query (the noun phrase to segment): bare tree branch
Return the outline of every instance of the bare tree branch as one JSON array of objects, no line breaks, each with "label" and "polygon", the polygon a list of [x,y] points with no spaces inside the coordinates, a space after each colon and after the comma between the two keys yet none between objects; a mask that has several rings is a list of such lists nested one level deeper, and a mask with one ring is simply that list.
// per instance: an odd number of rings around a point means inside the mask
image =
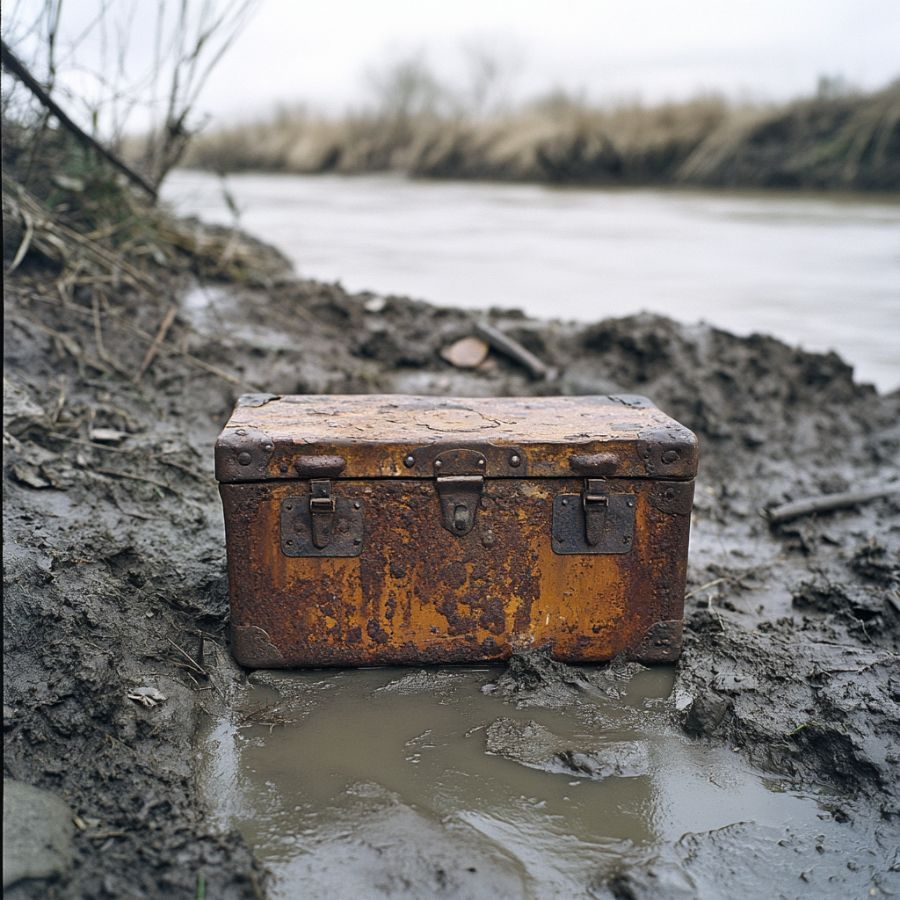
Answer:
[{"label": "bare tree branch", "polygon": [[92,137],[82,130],[49,95],[6,45],[5,41],[0,38],[0,61],[8,73],[20,81],[51,114],[58,120],[60,124],[81,142],[90,148],[149,195],[155,203],[157,196],[156,189]]}]

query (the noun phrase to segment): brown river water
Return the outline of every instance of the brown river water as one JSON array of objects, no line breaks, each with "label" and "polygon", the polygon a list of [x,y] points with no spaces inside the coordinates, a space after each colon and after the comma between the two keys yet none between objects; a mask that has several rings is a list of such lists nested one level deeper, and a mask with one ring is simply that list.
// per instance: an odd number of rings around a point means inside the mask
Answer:
[{"label": "brown river water", "polygon": [[[408,295],[444,305],[480,308],[517,307],[536,317],[590,321],[648,310],[685,322],[703,320],[739,334],[765,332],[815,351],[835,350],[855,367],[857,377],[887,391],[900,387],[900,207],[897,197],[616,189],[560,189],[543,186],[412,181],[392,176],[315,176],[240,174],[226,181],[246,230],[283,250],[303,276],[341,283],[352,290]],[[219,179],[207,173],[179,170],[166,181],[163,196],[181,212],[224,224],[233,222]]]}]

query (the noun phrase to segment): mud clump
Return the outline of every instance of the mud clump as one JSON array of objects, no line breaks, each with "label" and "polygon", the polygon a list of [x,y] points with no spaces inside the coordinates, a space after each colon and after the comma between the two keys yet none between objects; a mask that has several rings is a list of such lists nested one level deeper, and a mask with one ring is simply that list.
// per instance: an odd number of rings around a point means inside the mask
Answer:
[{"label": "mud clump", "polygon": [[794,622],[786,618],[751,629],[722,628],[697,615],[690,617],[685,653],[677,677],[677,689],[687,702],[680,719],[685,730],[694,736],[723,741],[742,751],[760,768],[790,776],[799,784],[828,784],[852,795],[870,791],[873,803],[888,817],[896,814],[898,797],[896,771],[900,741],[900,710],[897,691],[900,680],[897,652],[863,645],[843,623],[832,620]]},{"label": "mud clump", "polygon": [[[895,874],[883,871],[880,860],[885,848],[871,845],[864,837],[848,837],[847,843],[837,844],[833,837],[800,835],[790,826],[779,829],[757,825],[751,822],[741,822],[710,831],[685,834],[662,853],[629,860],[628,864],[597,875],[589,889],[589,897],[613,900],[652,900],[659,897],[671,898],[720,897],[726,892],[729,896],[766,897],[776,891],[785,896],[820,897],[892,895],[896,885]],[[722,860],[727,860],[727,874],[723,876]]]},{"label": "mud clump", "polygon": [[633,777],[646,774],[650,767],[647,748],[639,742],[575,742],[557,737],[549,728],[531,720],[523,721],[502,717],[494,722],[486,729],[486,748],[488,752],[499,755],[528,767],[552,773],[600,780],[611,777]]},{"label": "mud clump", "polygon": [[553,659],[543,650],[527,650],[513,655],[504,671],[496,681],[485,685],[482,689],[484,693],[496,694],[512,702],[518,707],[563,708],[601,694],[611,697],[619,697],[624,683],[644,666],[618,658],[602,668],[571,666]]},{"label": "mud clump", "polygon": [[538,651],[528,651],[513,655],[506,669],[496,683],[485,685],[484,693],[496,693],[516,703],[519,707],[536,706],[551,708],[567,706],[591,687],[588,677],[576,668],[554,660],[545,653]]}]

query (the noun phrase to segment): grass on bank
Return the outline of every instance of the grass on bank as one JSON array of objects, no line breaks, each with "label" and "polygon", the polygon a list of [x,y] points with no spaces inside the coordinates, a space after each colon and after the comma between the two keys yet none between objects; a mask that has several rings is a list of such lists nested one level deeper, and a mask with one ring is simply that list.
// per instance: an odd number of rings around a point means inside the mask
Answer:
[{"label": "grass on bank", "polygon": [[7,277],[23,266],[50,267],[67,290],[100,284],[150,291],[158,290],[158,271],[173,276],[181,274],[236,282],[267,283],[284,275],[289,266],[279,254],[233,228],[209,226],[194,220],[177,218],[133,189],[123,177],[67,133],[51,125],[5,119],[2,124],[2,193],[4,270]]},{"label": "grass on bank", "polygon": [[652,184],[880,190],[900,190],[900,80],[875,93],[822,95],[777,106],[734,105],[714,96],[652,106],[636,104],[600,109],[560,93],[509,112],[475,116],[459,109],[399,108],[386,103],[374,110],[332,118],[300,110],[280,112],[268,119],[222,128],[196,137],[184,162],[189,166],[223,172],[250,170],[302,173],[355,173],[392,171],[422,177],[593,184]]}]

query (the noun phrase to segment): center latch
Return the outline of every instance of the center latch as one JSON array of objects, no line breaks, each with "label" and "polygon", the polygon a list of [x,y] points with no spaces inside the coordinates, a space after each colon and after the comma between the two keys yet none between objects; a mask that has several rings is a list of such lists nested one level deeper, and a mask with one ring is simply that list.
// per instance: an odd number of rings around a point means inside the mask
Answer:
[{"label": "center latch", "polygon": [[484,473],[486,466],[485,455],[477,451],[465,449],[455,449],[443,452],[435,458],[434,469],[438,493],[440,501],[443,527],[455,535],[462,536],[469,533],[474,527],[484,485]]},{"label": "center latch", "polygon": [[327,479],[314,479],[310,481],[311,492],[309,502],[312,541],[316,548],[322,549],[328,546],[332,539],[336,505],[332,490],[331,481]]},{"label": "center latch", "polygon": [[585,482],[585,486],[582,496],[582,505],[584,514],[586,543],[591,547],[597,546],[603,538],[606,529],[609,510],[609,497],[606,491],[605,482],[601,479],[595,479],[587,478]]}]

